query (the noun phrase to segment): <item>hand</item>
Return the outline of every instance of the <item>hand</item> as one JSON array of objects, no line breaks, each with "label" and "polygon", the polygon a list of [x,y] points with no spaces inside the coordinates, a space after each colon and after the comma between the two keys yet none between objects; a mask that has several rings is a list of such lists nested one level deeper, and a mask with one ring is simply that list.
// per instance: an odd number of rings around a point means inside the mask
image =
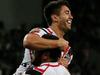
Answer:
[{"label": "hand", "polygon": [[60,57],[60,59],[58,61],[60,64],[67,68],[69,64],[68,65],[68,60],[66,58]]},{"label": "hand", "polygon": [[69,42],[63,39],[64,38],[59,38],[58,42],[57,42],[59,47],[60,47],[62,51],[65,51],[68,46],[69,48]]},{"label": "hand", "polygon": [[68,66],[71,62],[73,58],[73,56],[72,51],[70,46],[68,47],[67,48],[65,52],[63,51],[61,52],[61,56],[62,58],[66,58],[68,63],[67,62]]}]

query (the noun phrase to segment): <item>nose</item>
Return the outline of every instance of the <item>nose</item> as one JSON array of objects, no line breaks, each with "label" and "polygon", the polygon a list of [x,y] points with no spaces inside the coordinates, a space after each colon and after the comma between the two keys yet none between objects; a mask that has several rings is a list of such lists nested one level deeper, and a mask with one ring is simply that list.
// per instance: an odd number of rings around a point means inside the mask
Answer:
[{"label": "nose", "polygon": [[70,18],[73,19],[72,13],[71,15],[70,13]]}]

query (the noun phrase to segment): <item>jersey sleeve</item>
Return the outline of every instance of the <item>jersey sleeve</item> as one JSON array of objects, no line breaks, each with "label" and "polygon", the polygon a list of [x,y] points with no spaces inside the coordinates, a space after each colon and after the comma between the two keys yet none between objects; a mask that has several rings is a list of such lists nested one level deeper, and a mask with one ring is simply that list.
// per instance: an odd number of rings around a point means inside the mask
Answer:
[{"label": "jersey sleeve", "polygon": [[32,29],[29,33],[33,33],[40,36],[41,37],[45,34],[47,34],[45,31],[40,28],[36,28]]}]

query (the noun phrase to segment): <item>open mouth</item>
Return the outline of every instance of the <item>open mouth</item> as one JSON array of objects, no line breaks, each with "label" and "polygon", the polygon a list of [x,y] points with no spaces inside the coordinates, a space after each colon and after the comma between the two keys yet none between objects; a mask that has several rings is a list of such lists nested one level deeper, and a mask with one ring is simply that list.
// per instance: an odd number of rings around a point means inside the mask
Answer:
[{"label": "open mouth", "polygon": [[72,20],[70,18],[68,21],[67,19],[67,23],[71,25],[72,24]]}]

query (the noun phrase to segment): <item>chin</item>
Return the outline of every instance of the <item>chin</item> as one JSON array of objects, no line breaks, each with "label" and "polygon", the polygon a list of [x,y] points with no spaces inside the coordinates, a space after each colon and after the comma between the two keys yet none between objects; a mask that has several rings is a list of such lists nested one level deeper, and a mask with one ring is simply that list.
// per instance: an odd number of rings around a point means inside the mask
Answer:
[{"label": "chin", "polygon": [[71,27],[68,29],[71,30]]},{"label": "chin", "polygon": [[71,26],[67,26],[66,29],[69,30],[71,29]]}]

